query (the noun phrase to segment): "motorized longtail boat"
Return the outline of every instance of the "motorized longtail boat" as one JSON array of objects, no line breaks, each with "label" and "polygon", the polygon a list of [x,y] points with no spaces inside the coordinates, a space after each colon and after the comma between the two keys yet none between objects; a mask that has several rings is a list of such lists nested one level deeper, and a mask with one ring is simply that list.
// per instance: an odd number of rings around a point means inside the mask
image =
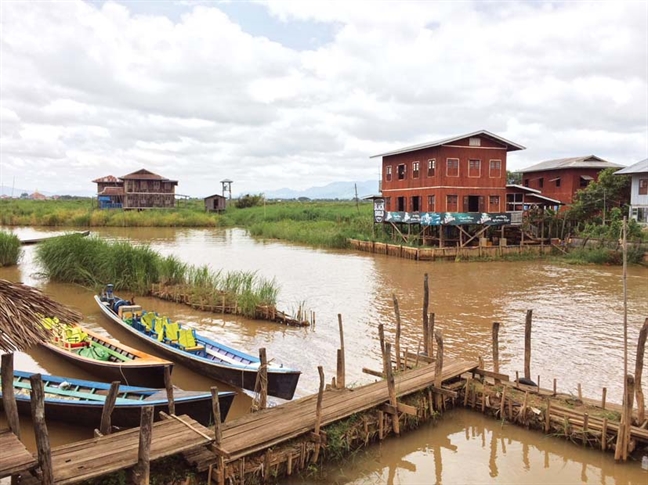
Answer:
[{"label": "motorized longtail boat", "polygon": [[48,318],[43,318],[41,323],[49,332],[51,337],[49,342],[42,343],[42,346],[63,357],[87,371],[107,381],[119,381],[127,385],[154,388],[165,388],[164,375],[164,369],[166,365],[172,369],[173,363],[125,345],[115,340],[108,338],[79,325],[60,322],[56,319]]},{"label": "motorized longtail boat", "polygon": [[[56,376],[43,375],[45,415],[50,419],[99,428],[104,403],[111,384]],[[155,420],[159,420],[159,411],[169,412],[166,390],[120,385],[117,400],[111,416],[111,424],[119,428],[136,427],[140,425],[141,407],[146,406],[153,406]],[[187,414],[205,426],[213,424],[211,392],[184,391],[175,389],[174,393],[175,415]],[[34,372],[14,371],[13,387],[19,413],[27,415],[31,414],[31,399],[30,395],[31,385],[29,378]],[[224,420],[231,406],[235,392],[220,392],[218,396],[222,421]],[[0,409],[3,402],[0,398]]]},{"label": "motorized longtail boat", "polygon": [[[197,333],[193,329],[151,311],[143,311],[141,306],[122,299],[113,294],[112,285],[108,285],[101,295],[95,295],[95,299],[101,310],[108,318],[158,350],[164,356],[201,374],[233,386],[255,391],[256,384],[260,363],[260,359],[207,338]],[[278,364],[267,364],[267,391],[269,395],[288,400],[293,398],[301,372]]]}]

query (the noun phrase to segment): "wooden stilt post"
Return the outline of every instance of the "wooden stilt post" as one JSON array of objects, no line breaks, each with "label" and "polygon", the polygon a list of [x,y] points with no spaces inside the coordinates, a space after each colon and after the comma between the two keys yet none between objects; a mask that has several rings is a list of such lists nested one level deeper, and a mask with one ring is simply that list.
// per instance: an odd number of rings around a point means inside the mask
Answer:
[{"label": "wooden stilt post", "polygon": [[428,328],[428,356],[433,359],[434,354],[433,350],[434,344],[434,337],[435,317],[435,313],[429,313],[428,323],[429,327]]},{"label": "wooden stilt post", "polygon": [[601,439],[601,447],[602,451],[605,451],[607,447],[607,434],[608,418],[604,417],[602,426]]},{"label": "wooden stilt post", "polygon": [[383,358],[383,374],[386,375],[386,371],[385,350],[385,341],[384,330],[384,326],[383,324],[379,324],[379,335],[381,351],[381,355]]},{"label": "wooden stilt post", "polygon": [[321,423],[322,401],[323,397],[324,387],[325,378],[322,366],[318,366],[319,379],[320,381],[318,394],[317,398],[316,409],[316,420],[314,430],[314,434],[317,440],[314,453],[312,462],[315,463],[317,462],[319,456],[321,445],[321,438],[320,433]]},{"label": "wooden stilt post", "polygon": [[557,380],[555,377],[553,380],[553,396],[555,397],[557,394]]},{"label": "wooden stilt post", "polygon": [[[434,386],[440,390],[442,386],[443,354],[443,337],[441,331],[435,331],[435,336],[437,347],[436,357],[435,364],[435,377]],[[438,391],[435,395],[435,407],[438,411],[442,410],[444,403],[444,398]]]},{"label": "wooden stilt post", "polygon": [[164,369],[164,380],[165,386],[168,402],[168,407],[170,415],[175,415],[175,407],[173,387],[172,383],[171,374],[171,366],[167,365]]},{"label": "wooden stilt post", "polygon": [[13,353],[1,354],[1,366],[2,394],[3,408],[6,415],[8,424],[11,431],[20,439],[21,435],[18,410],[15,398],[13,383],[14,377],[14,360]]},{"label": "wooden stilt post", "polygon": [[502,392],[500,406],[500,419],[505,419],[505,406],[506,398],[507,386],[504,386]]},{"label": "wooden stilt post", "polygon": [[645,419],[645,405],[644,396],[642,388],[642,375],[644,364],[644,355],[646,343],[648,335],[648,318],[646,318],[639,334],[637,349],[635,371],[635,385],[637,405],[637,412],[639,425],[643,423]]},{"label": "wooden stilt post", "polygon": [[[387,365],[387,379],[390,404],[394,409],[394,415],[392,416],[393,422],[393,429],[396,434],[400,434],[400,430],[398,414],[398,405],[396,396],[395,383],[391,365]],[[391,363],[391,344],[386,342],[385,347],[385,360]]]},{"label": "wooden stilt post", "polygon": [[425,355],[430,356],[430,349],[428,349],[429,335],[428,337],[429,326],[428,328],[429,320],[428,312],[429,300],[429,294],[428,273],[424,273],[424,278],[423,303],[422,315],[423,321],[423,333],[424,351]]},{"label": "wooden stilt post", "polygon": [[219,397],[219,392],[218,387],[214,386],[210,388],[211,394],[212,404],[212,408],[214,423],[214,444],[218,447],[220,447],[222,438],[221,415]]},{"label": "wooden stilt post", "polygon": [[601,405],[602,409],[606,410],[606,400],[607,388],[605,387],[603,387],[602,392],[602,400]]},{"label": "wooden stilt post", "polygon": [[530,380],[531,378],[530,361],[531,363],[531,339],[532,317],[532,310],[527,310],[526,318],[525,323],[525,334],[524,373],[524,377]]},{"label": "wooden stilt post", "polygon": [[152,434],[153,417],[154,406],[146,406],[142,408],[141,414],[139,438],[138,458],[138,462],[132,471],[132,483],[140,485],[148,485],[150,481],[150,449]]},{"label": "wooden stilt post", "polygon": [[[31,412],[37,447],[38,461],[42,473],[41,482],[42,485],[51,485],[53,482],[53,470],[52,466],[50,442],[47,428],[45,420],[44,395],[44,388],[41,376],[40,374],[35,374],[29,377],[31,388]],[[13,378],[10,382],[13,382]]]},{"label": "wooden stilt post", "polygon": [[119,391],[120,383],[121,382],[117,381],[112,382],[107,396],[104,402],[101,418],[100,426],[99,430],[102,435],[107,435],[112,432],[111,417],[116,401]]},{"label": "wooden stilt post", "polygon": [[401,325],[401,319],[398,301],[395,294],[392,294],[393,299],[394,311],[396,319],[395,347],[396,368],[399,372],[401,369],[400,356],[401,358],[400,349]]},{"label": "wooden stilt post", "polygon": [[550,423],[551,403],[551,399],[547,399],[547,407],[545,413],[545,422],[544,431],[545,433],[549,433],[550,429]]},{"label": "wooden stilt post", "polygon": [[345,356],[344,335],[342,318],[342,314],[338,314],[338,318],[340,338],[340,350],[338,359],[337,378],[337,384],[339,388],[345,388]]},{"label": "wooden stilt post", "polygon": [[[500,322],[493,322],[492,327],[492,342],[493,364],[493,369],[495,373],[499,373],[499,334]],[[500,384],[500,379],[495,379],[494,381],[496,385]]]},{"label": "wooden stilt post", "polygon": [[260,364],[259,368],[260,390],[260,394],[259,409],[262,410],[266,408],[267,406],[268,378],[267,380],[267,356],[265,347],[259,349]]},{"label": "wooden stilt post", "polygon": [[615,460],[627,460],[632,416],[632,411],[634,395],[634,377],[628,374],[625,380],[625,394],[623,400],[623,406],[621,420],[619,425],[615,453]]}]

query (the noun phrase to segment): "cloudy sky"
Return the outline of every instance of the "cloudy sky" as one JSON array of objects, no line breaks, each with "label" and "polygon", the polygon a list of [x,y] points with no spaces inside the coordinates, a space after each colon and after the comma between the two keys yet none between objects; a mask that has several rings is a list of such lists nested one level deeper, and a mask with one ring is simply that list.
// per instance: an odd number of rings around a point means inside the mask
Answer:
[{"label": "cloudy sky", "polygon": [[176,192],[200,197],[220,191],[220,179],[232,178],[234,193],[254,193],[286,187],[301,189],[333,182],[378,179],[380,161],[369,156],[399,147],[485,129],[528,147],[509,157],[509,168],[516,169],[547,159],[591,154],[626,165],[648,157],[648,1],[578,2],[293,1],[225,2],[171,1],[4,1],[0,3],[1,182],[27,189],[64,193],[95,190],[92,179],[110,174],[120,176],[144,168],[180,182]]}]

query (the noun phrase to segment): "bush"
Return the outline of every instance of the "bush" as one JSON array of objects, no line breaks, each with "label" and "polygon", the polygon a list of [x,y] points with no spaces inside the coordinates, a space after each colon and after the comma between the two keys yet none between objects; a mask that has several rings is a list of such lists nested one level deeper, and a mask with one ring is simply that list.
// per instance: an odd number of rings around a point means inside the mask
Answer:
[{"label": "bush", "polygon": [[21,243],[18,237],[12,234],[4,232],[0,232],[0,266],[9,266],[16,265],[18,262],[22,253]]},{"label": "bush", "polygon": [[248,208],[263,205],[265,199],[262,194],[254,195],[247,194],[237,200],[235,206],[240,209],[244,208]]}]

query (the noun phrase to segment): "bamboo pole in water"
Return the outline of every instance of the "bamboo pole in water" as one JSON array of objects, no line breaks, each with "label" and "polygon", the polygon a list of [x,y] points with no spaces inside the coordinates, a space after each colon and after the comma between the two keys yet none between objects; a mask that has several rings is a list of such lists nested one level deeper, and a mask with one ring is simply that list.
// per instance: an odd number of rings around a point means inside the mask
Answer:
[{"label": "bamboo pole in water", "polygon": [[645,419],[645,404],[642,386],[642,377],[644,362],[644,355],[646,342],[648,335],[648,318],[646,318],[639,334],[638,340],[635,370],[635,383],[638,417],[638,421],[641,426]]},{"label": "bamboo pole in water", "polygon": [[424,351],[425,355],[430,356],[430,349],[428,348],[429,338],[428,334],[429,328],[428,329],[429,318],[428,314],[429,298],[429,294],[428,273],[424,273],[424,278],[423,306],[422,314],[423,320],[423,329]]},{"label": "bamboo pole in water", "polygon": [[384,357],[385,355],[385,341],[384,330],[384,326],[383,324],[379,324],[378,331],[379,329],[379,336],[381,352],[381,356],[383,357],[383,375],[386,375],[386,362]]},{"label": "bamboo pole in water", "polygon": [[[391,364],[387,365],[387,380],[390,404],[393,407],[394,413],[392,416],[393,425],[393,429],[396,434],[400,434],[400,428],[398,414],[398,405],[396,396],[395,383]],[[391,362],[391,344],[386,342],[385,347],[385,355],[384,360]]]},{"label": "bamboo pole in water", "polygon": [[[443,337],[441,331],[435,331],[435,337],[437,345],[437,354],[435,362],[435,377],[434,386],[440,390],[442,386],[443,353]],[[443,407],[444,399],[442,395],[438,391],[435,395],[435,406],[437,411],[441,411]]]},{"label": "bamboo pole in water", "polygon": [[401,319],[398,301],[395,294],[393,294],[393,301],[394,309],[396,320],[395,348],[396,360],[396,369],[401,371],[400,358],[400,348],[401,326]]},{"label": "bamboo pole in water", "polygon": [[524,377],[530,380],[531,378],[530,361],[531,363],[531,339],[532,317],[532,310],[527,310],[525,324],[525,337],[524,370]]},{"label": "bamboo pole in water", "polygon": [[211,391],[212,409],[214,420],[214,443],[216,447],[220,447],[222,439],[221,412],[220,410],[219,393],[218,387],[212,386],[210,390]]},{"label": "bamboo pole in water", "polygon": [[[500,322],[493,322],[492,327],[492,341],[493,363],[493,369],[495,373],[499,373],[499,334]],[[496,385],[500,384],[500,380],[496,378],[494,382]]]},{"label": "bamboo pole in water", "polygon": [[338,318],[340,339],[340,350],[338,359],[337,374],[337,385],[341,388],[345,388],[345,356],[344,335],[342,318],[342,314],[338,314]]}]

